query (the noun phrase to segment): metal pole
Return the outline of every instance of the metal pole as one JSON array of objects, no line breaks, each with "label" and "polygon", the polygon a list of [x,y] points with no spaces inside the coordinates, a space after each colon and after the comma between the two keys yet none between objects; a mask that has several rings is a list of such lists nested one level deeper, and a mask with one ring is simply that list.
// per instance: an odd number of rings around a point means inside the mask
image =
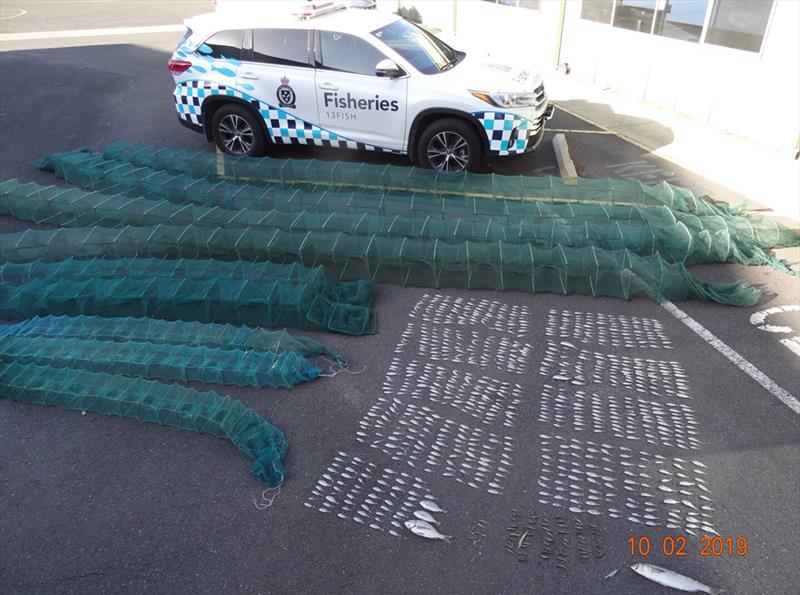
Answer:
[{"label": "metal pole", "polygon": [[557,67],[560,63],[561,56],[562,40],[564,27],[566,4],[566,0],[560,0],[560,11],[559,20],[556,43],[555,62]]}]

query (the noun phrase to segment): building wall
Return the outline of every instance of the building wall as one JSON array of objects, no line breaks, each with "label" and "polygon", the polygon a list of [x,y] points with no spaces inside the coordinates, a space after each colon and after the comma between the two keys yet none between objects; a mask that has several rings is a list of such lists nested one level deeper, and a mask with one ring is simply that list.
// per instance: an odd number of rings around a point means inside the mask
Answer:
[{"label": "building wall", "polygon": [[647,101],[683,114],[705,123],[779,148],[790,149],[794,147],[800,132],[800,41],[796,26],[800,21],[800,3],[793,0],[777,0],[761,53],[742,51],[713,45],[688,42],[626,30],[580,18],[581,0],[568,1],[561,58],[570,63],[574,75],[608,87],[617,92]]},{"label": "building wall", "polygon": [[[796,145],[800,131],[800,40],[797,27],[800,22],[800,0],[777,0],[761,53],[747,52],[713,45],[688,42],[631,31],[580,18],[582,0],[566,0],[560,61],[570,63],[573,76],[595,82],[616,92],[653,103],[708,124],[780,149],[792,150]],[[455,30],[453,35],[453,0],[402,0],[403,7],[416,6],[423,18],[423,23],[442,30],[442,37],[465,49],[484,49],[498,58],[507,55],[521,58],[545,72],[555,68],[561,0],[541,0],[539,10],[505,6],[479,0],[457,0]],[[398,0],[380,0],[381,8],[397,9]]]}]

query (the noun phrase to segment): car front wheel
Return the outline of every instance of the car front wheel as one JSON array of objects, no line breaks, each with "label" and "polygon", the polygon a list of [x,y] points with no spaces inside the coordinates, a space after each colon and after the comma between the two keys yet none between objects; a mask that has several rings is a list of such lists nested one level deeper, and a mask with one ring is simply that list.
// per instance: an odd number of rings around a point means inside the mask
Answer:
[{"label": "car front wheel", "polygon": [[421,166],[448,172],[456,172],[466,170],[473,170],[479,165],[481,158],[481,146],[477,133],[468,123],[458,119],[446,118],[435,122],[428,126],[420,137],[417,155]]},{"label": "car front wheel", "polygon": [[239,156],[255,156],[262,155],[266,148],[266,140],[259,124],[254,115],[247,109],[238,105],[231,104],[221,107],[214,115],[212,127],[216,143],[220,150],[227,154]]}]

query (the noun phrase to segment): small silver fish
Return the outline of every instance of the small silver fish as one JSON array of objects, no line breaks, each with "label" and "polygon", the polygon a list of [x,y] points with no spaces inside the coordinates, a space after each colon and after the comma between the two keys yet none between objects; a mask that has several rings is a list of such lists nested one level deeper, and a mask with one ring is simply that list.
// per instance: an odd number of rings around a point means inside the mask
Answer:
[{"label": "small silver fish", "polygon": [[439,533],[429,522],[417,519],[404,521],[404,527],[416,535],[428,539],[435,539],[442,540],[449,543],[453,537]]},{"label": "small silver fish", "polygon": [[447,513],[447,511],[439,507],[435,502],[428,500],[422,500],[418,503],[423,509],[429,512],[436,513]]},{"label": "small silver fish", "polygon": [[687,592],[699,592],[714,595],[718,592],[714,589],[689,577],[656,565],[641,563],[631,565],[631,569],[638,574],[660,585]]},{"label": "small silver fish", "polygon": [[433,524],[439,524],[431,514],[427,512],[418,510],[413,512],[414,517],[423,521]]}]

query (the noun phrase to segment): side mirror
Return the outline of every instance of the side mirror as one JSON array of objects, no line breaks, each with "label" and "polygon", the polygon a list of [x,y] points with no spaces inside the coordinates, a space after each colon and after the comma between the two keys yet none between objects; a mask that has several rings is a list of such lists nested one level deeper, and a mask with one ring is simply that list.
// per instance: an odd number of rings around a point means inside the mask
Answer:
[{"label": "side mirror", "polygon": [[385,59],[376,64],[375,73],[378,77],[395,78],[402,76],[404,73],[400,67],[393,61],[389,59]]}]

